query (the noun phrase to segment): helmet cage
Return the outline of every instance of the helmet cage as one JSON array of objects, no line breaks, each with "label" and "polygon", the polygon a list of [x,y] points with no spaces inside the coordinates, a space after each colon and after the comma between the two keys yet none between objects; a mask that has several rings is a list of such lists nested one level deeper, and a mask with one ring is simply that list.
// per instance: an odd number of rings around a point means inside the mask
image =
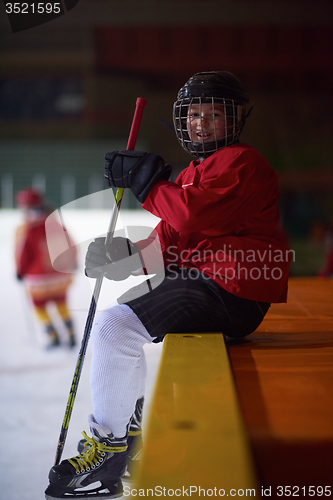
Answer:
[{"label": "helmet cage", "polygon": [[[221,148],[237,143],[243,126],[245,115],[242,105],[237,101],[233,99],[210,97],[186,97],[175,101],[173,108],[173,114],[174,126],[177,138],[182,147],[192,155],[201,158],[205,158],[211,155]],[[190,132],[188,129],[188,118],[189,112],[192,106],[199,106],[199,115],[201,123],[201,132],[209,130],[202,126],[202,104],[210,104],[212,107],[214,128],[209,131],[213,136],[213,140],[205,141],[193,141],[190,136]],[[224,138],[218,138],[216,129],[215,114],[216,105],[222,105],[224,110],[225,123]]]}]

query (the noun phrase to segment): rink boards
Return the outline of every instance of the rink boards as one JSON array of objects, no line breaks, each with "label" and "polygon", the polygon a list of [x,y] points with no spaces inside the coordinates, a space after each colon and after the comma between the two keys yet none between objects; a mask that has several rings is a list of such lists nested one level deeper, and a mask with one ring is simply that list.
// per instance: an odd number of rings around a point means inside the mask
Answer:
[{"label": "rink boards", "polygon": [[206,496],[242,496],[279,498],[286,496],[307,497],[332,495],[333,441],[333,281],[329,279],[294,278],[290,280],[288,304],[273,304],[263,323],[254,334],[240,342],[225,340],[222,334],[167,335],[165,343],[145,437],[144,453],[133,492],[144,495],[151,490],[157,496],[188,496],[199,498]]}]

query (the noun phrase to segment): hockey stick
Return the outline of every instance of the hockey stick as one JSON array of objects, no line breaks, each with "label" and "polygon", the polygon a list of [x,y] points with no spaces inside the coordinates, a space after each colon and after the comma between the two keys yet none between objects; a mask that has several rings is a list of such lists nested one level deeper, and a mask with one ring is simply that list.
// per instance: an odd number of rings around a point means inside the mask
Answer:
[{"label": "hockey stick", "polygon": [[[58,443],[55,461],[55,465],[58,465],[60,462],[68,430],[70,420],[76,395],[83,365],[84,360],[91,331],[103,280],[103,273],[96,281],[87,318],[81,345],[76,366],[64,417]],[[136,106],[126,150],[134,150],[139,130],[144,108],[146,104],[146,100],[142,98],[138,98],[136,102]],[[105,242],[107,247],[112,241],[123,196],[124,188],[118,188],[116,194],[116,203],[112,213]]]}]

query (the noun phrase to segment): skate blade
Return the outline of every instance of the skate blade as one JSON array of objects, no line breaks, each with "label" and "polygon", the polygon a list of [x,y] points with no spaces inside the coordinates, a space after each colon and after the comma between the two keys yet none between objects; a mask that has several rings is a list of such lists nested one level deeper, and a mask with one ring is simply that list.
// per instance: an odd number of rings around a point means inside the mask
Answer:
[{"label": "skate blade", "polygon": [[86,489],[82,488],[78,491],[66,492],[60,492],[50,483],[48,487],[45,492],[45,500],[83,499],[99,499],[108,500],[121,497],[123,494],[123,490],[119,483],[114,483],[113,488],[109,488],[103,485],[99,487],[92,489]]}]

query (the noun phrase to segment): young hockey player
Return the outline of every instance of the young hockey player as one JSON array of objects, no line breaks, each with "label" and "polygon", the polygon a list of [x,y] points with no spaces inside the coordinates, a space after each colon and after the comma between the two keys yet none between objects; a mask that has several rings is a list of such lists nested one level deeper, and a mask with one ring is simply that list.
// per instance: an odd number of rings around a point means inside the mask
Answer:
[{"label": "young hockey player", "polygon": [[[15,242],[15,257],[17,278],[24,281],[36,314],[49,338],[48,350],[60,345],[60,338],[47,308],[48,304],[54,303],[61,318],[68,332],[70,348],[75,346],[75,338],[72,319],[68,309],[66,295],[72,280],[71,272],[61,273],[53,269],[50,259],[47,244],[45,229],[45,220],[51,212],[46,205],[40,193],[33,189],[27,188],[18,193],[16,199],[17,205],[24,213],[24,223],[17,228]],[[75,248],[73,245],[70,264],[73,271],[76,264]]]},{"label": "young hockey player", "polygon": [[142,351],[143,345],[163,338],[167,333],[202,332],[222,332],[229,337],[240,338],[250,334],[260,325],[272,302],[286,302],[289,263],[284,248],[276,238],[278,223],[278,197],[277,176],[263,157],[252,147],[238,141],[249,112],[249,99],[239,80],[227,71],[196,73],[180,90],[173,110],[175,131],[181,146],[195,158],[174,182],[169,181],[170,167],[156,154],[127,151],[113,152],[106,155],[105,175],[110,186],[129,188],[145,209],[162,219],[149,241],[133,242],[116,237],[106,252],[102,239],[97,239],[89,247],[86,258],[86,275],[95,278],[103,271],[108,279],[124,279],[139,268],[135,256],[142,256],[149,242],[153,248],[155,239],[158,234],[164,258],[165,276],[162,282],[148,293],[130,300],[128,294],[119,299],[120,304],[103,311],[96,320],[91,335],[92,352],[91,383],[93,414],[89,418],[92,439],[85,434],[87,447],[83,453],[52,468],[49,475],[50,484],[46,491],[46,499],[76,497],[82,488],[99,481],[100,485],[95,489],[97,499],[107,487],[106,499],[121,494],[121,478],[127,461],[131,460],[133,433],[140,433],[140,415],[142,406],[144,369]]}]

